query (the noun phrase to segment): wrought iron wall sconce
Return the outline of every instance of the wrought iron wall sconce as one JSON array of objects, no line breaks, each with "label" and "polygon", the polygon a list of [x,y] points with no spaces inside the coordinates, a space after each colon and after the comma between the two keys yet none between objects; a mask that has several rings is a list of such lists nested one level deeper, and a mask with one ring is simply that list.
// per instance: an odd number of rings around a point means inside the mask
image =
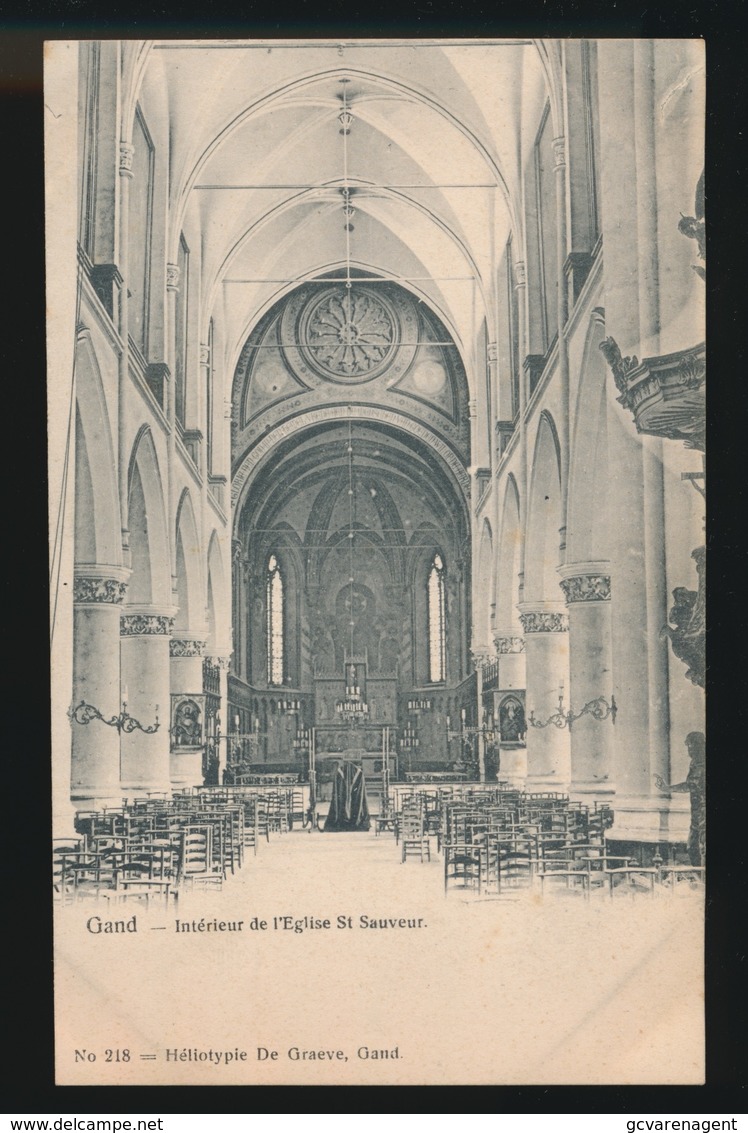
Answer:
[{"label": "wrought iron wall sconce", "polygon": [[94,706],[82,700],[74,709],[72,705],[67,714],[71,724],[75,722],[82,725],[87,725],[97,719],[109,726],[116,727],[119,732],[129,734],[136,730],[140,730],[148,734],[153,734],[159,729],[160,725],[158,717],[158,704],[156,708],[156,714],[155,723],[150,726],[143,725],[127,712],[127,702],[123,700],[121,713],[108,719]]},{"label": "wrought iron wall sconce", "polygon": [[563,689],[559,697],[558,709],[544,722],[536,719],[532,711],[528,718],[528,723],[534,728],[543,728],[552,725],[560,729],[567,727],[571,731],[573,722],[585,715],[590,715],[594,719],[602,721],[610,717],[612,724],[615,724],[615,719],[618,709],[614,696],[611,696],[610,704],[601,696],[586,703],[580,711],[575,713],[570,705],[568,711],[563,708]]}]

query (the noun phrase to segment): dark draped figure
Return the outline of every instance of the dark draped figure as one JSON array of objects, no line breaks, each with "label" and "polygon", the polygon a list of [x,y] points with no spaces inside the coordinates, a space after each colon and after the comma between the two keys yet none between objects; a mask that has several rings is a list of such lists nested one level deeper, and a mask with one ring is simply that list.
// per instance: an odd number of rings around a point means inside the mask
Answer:
[{"label": "dark draped figure", "polygon": [[338,764],[333,781],[331,802],[323,831],[366,831],[371,827],[363,772],[360,766],[347,760]]}]

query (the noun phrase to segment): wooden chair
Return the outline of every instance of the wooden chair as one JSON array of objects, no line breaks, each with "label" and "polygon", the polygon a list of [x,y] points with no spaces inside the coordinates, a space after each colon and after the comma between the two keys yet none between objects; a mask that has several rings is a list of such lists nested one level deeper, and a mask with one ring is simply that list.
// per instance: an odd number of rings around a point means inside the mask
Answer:
[{"label": "wooden chair", "polygon": [[304,792],[300,789],[293,789],[288,794],[288,826],[289,830],[293,829],[294,824],[302,825],[304,820],[305,813],[304,806]]},{"label": "wooden chair", "polygon": [[258,837],[257,808],[255,800],[251,796],[247,796],[243,803],[244,816],[243,821],[243,837],[245,849],[251,848],[253,855],[257,855]]},{"label": "wooden chair", "polygon": [[154,899],[167,906],[171,897],[177,901],[177,891],[170,878],[154,876],[153,862],[145,860],[130,860],[125,862],[115,871],[113,887],[103,895],[113,904],[136,901],[148,907]]},{"label": "wooden chair", "polygon": [[538,860],[537,843],[533,832],[524,833],[520,832],[499,845],[499,883],[502,890],[510,888],[529,888],[533,883]]},{"label": "wooden chair", "polygon": [[462,888],[477,888],[479,895],[482,888],[482,849],[481,844],[456,841],[445,842],[443,846],[444,862],[444,887],[447,894],[450,884]]},{"label": "wooden chair", "polygon": [[178,885],[180,889],[209,888],[221,888],[223,883],[223,863],[214,859],[213,848],[213,827],[207,824],[185,826],[181,832],[178,874]]},{"label": "wooden chair", "polygon": [[586,900],[589,896],[590,890],[590,873],[578,859],[563,856],[553,857],[548,856],[537,863],[536,877],[539,883],[541,894],[545,893],[546,884],[562,882],[567,890],[580,891]]},{"label": "wooden chair", "polygon": [[418,856],[421,862],[431,860],[430,849],[430,840],[425,828],[423,814],[419,811],[407,811],[403,815],[400,831],[401,862],[405,862],[408,857]]},{"label": "wooden chair", "polygon": [[618,891],[622,889],[621,882],[625,881],[628,893],[632,895],[639,889],[645,890],[649,896],[655,897],[655,884],[659,875],[659,870],[655,867],[646,867],[636,864],[631,864],[623,866],[606,868],[604,872],[607,878],[609,889],[609,894],[612,898],[616,890],[616,879],[618,879]]},{"label": "wooden chair", "polygon": [[54,838],[52,849],[52,871],[54,900],[62,905],[71,904],[75,898],[75,881],[76,867],[80,865],[85,855],[83,838]]},{"label": "wooden chair", "polygon": [[704,866],[693,866],[689,864],[675,864],[667,865],[663,864],[659,869],[659,875],[658,880],[660,888],[672,896],[674,892],[687,890],[692,891],[703,887],[706,870]]}]

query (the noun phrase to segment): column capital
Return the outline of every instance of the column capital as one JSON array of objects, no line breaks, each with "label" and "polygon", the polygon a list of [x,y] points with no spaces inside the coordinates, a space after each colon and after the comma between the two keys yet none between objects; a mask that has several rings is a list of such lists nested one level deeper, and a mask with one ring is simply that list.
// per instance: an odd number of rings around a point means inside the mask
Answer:
[{"label": "column capital", "polygon": [[487,359],[490,364],[495,364],[498,359],[498,347],[496,342],[489,342],[487,346]]},{"label": "column capital", "polygon": [[167,291],[176,292],[179,290],[180,282],[180,270],[178,264],[167,263],[166,268],[166,285]]},{"label": "column capital", "polygon": [[517,635],[510,635],[496,634],[493,639],[496,652],[498,655],[519,654],[525,652],[525,641],[523,636]]},{"label": "column capital", "polygon": [[124,637],[137,636],[169,636],[173,630],[174,616],[158,613],[144,613],[143,612],[122,614],[120,621],[120,635]]},{"label": "column capital", "polygon": [[552,142],[554,157],[554,168],[557,170],[563,169],[566,164],[566,140],[563,135],[553,139]]},{"label": "column capital", "polygon": [[211,356],[210,346],[202,342],[199,347],[199,361],[201,366],[210,366]]},{"label": "column capital", "polygon": [[514,265],[515,287],[524,287],[526,283],[526,269],[524,261],[516,261]]},{"label": "column capital", "polygon": [[472,666],[475,671],[481,670],[486,664],[495,659],[494,655],[486,646],[471,650],[470,655]]},{"label": "column capital", "polygon": [[560,633],[567,632],[569,627],[567,612],[523,604],[519,616],[525,634],[552,633]]},{"label": "column capital", "polygon": [[124,601],[127,589],[127,579],[131,571],[112,568],[106,568],[106,573],[75,572],[73,584],[73,599],[75,604],[108,604],[119,605]]},{"label": "column capital", "polygon": [[170,658],[203,658],[206,644],[205,640],[195,638],[181,637],[177,638],[171,637],[169,645]]},{"label": "column capital", "polygon": [[599,602],[611,600],[611,580],[610,575],[595,573],[584,573],[570,576],[561,580],[560,585],[565,597],[566,604],[585,602]]},{"label": "column capital", "polygon": [[130,143],[124,141],[120,141],[119,148],[119,176],[132,180],[133,174],[132,169],[135,147]]},{"label": "column capital", "polygon": [[221,671],[228,672],[231,665],[231,655],[224,656],[222,655],[206,655],[204,659],[212,666],[221,670]]}]

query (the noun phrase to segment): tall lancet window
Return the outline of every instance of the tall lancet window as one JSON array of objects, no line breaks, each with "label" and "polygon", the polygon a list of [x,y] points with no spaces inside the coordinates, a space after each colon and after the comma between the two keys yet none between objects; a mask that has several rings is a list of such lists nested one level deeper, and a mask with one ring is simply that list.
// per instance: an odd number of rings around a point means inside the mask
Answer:
[{"label": "tall lancet window", "polygon": [[267,623],[267,675],[268,683],[274,685],[282,685],[284,673],[284,584],[280,566],[275,555],[271,555],[268,562],[266,587]]},{"label": "tall lancet window", "polygon": [[429,663],[429,681],[433,683],[444,682],[446,678],[446,615],[445,606],[445,570],[442,556],[437,552],[433,557],[429,571],[427,585],[428,629]]}]

